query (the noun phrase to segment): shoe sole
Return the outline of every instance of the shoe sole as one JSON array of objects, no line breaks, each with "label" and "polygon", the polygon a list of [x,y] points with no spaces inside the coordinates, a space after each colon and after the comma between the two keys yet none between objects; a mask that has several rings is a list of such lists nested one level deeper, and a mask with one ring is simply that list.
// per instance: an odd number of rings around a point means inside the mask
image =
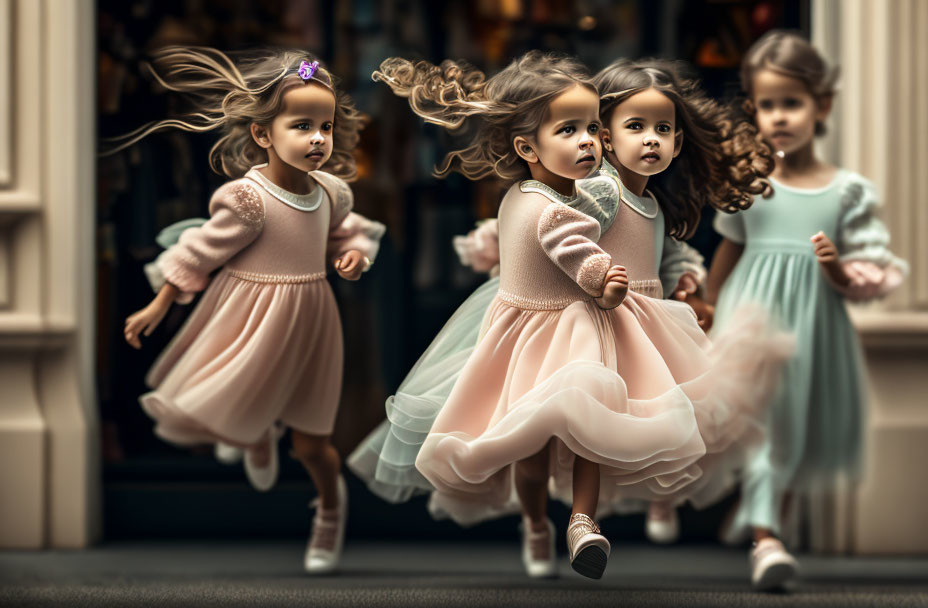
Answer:
[{"label": "shoe sole", "polygon": [[555,567],[553,568],[546,568],[542,570],[534,571],[530,570],[526,567],[526,573],[530,578],[537,579],[546,579],[557,578],[558,574]]},{"label": "shoe sole", "polygon": [[571,566],[575,571],[583,576],[593,579],[600,579],[604,572],[608,559],[608,555],[599,546],[588,546],[580,551],[571,563]]},{"label": "shoe sole", "polygon": [[311,567],[307,564],[304,563],[304,570],[306,574],[315,576],[320,575],[325,575],[334,573],[337,570],[338,564],[336,559],[336,562],[318,566]]},{"label": "shoe sole", "polygon": [[766,568],[761,577],[752,585],[756,590],[763,591],[767,591],[779,589],[786,583],[794,578],[798,572],[795,564],[787,562],[782,562],[773,564]]}]

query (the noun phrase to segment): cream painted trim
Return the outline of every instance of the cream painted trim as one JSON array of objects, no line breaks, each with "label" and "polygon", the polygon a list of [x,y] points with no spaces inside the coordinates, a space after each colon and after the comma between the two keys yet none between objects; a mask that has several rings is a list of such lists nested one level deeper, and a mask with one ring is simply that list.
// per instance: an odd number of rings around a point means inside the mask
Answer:
[{"label": "cream painted trim", "polygon": [[11,306],[11,264],[12,264],[9,240],[7,232],[1,224],[0,227],[0,313],[2,313]]},{"label": "cream painted trim", "polygon": [[928,312],[914,311],[890,311],[868,308],[861,308],[849,307],[849,314],[854,325],[858,331],[865,347],[915,347],[928,348]]},{"label": "cream painted trim", "polygon": [[[928,491],[911,481],[921,475],[921,465],[928,453],[928,411],[924,407],[924,371],[928,362],[928,237],[928,136],[928,36],[928,3],[923,0],[812,0],[812,40],[830,62],[840,65],[841,73],[829,134],[819,146],[828,161],[863,174],[877,184],[883,205],[882,216],[892,234],[892,250],[911,264],[911,275],[887,300],[864,306],[848,306],[864,347],[870,390],[865,433],[865,467],[859,487],[842,480],[810,499],[811,546],[818,552],[895,553],[928,551],[928,529],[921,525],[928,508]],[[890,127],[873,128],[874,122]]]},{"label": "cream painted trim", "polygon": [[913,264],[912,280],[914,281],[915,303],[919,308],[928,309],[928,234],[924,231],[928,230],[928,36],[925,31],[928,26],[928,2],[915,2],[915,11],[912,19],[914,34],[914,62],[911,70],[915,78],[914,101],[914,131],[917,135],[915,139],[915,154],[912,160],[914,184],[913,188],[915,221],[913,227],[916,235],[914,253],[917,264]]},{"label": "cream painted trim", "polygon": [[7,88],[0,88],[0,112],[7,111],[8,118],[5,129],[6,136],[0,144],[9,150],[5,164],[0,161],[0,171],[4,166],[9,174],[5,179],[0,179],[0,219],[8,212],[19,213],[33,213],[39,210],[41,197],[40,135],[43,131],[40,99],[42,94],[41,75],[38,66],[43,55],[41,45],[43,38],[42,21],[44,2],[21,0],[0,0],[0,10],[4,10],[5,3],[8,17],[1,20],[8,25],[10,36],[8,41],[12,54],[0,54],[0,60],[6,59],[4,67],[0,68],[0,73],[5,71],[11,79],[11,85]]},{"label": "cream painted trim", "polygon": [[[49,432],[48,515],[49,544],[54,547],[83,547],[99,537],[102,527],[102,475],[100,461],[100,419],[94,385],[95,301],[95,158],[96,72],[95,3],[90,0],[47,0],[43,20],[46,43],[43,61],[45,119],[43,165],[47,171],[43,180],[44,202],[48,208],[43,228],[46,281],[42,309],[51,339],[57,327],[72,332],[66,348],[44,351],[39,360],[39,395]],[[69,91],[68,103],[62,103],[58,91]]]},{"label": "cream painted trim", "polygon": [[38,404],[34,381],[35,357],[0,350],[0,383],[2,399],[0,409],[0,526],[0,548],[35,548],[43,546],[46,540],[45,504],[47,499],[45,481],[46,459],[46,425]]},{"label": "cream painted trim", "polygon": [[[10,91],[12,82],[11,77],[11,71],[13,60],[12,33],[12,7],[11,0],[0,0],[0,91]],[[12,156],[11,152],[13,123],[12,123],[11,100],[8,95],[0,95],[0,188],[8,187],[12,176]]]},{"label": "cream painted trim", "polygon": [[95,5],[91,0],[0,0],[0,11],[8,8],[15,24],[10,27],[15,53],[0,56],[9,61],[12,86],[0,89],[0,107],[10,107],[12,135],[5,140],[13,151],[8,189],[0,191],[0,547],[85,547],[99,537],[102,526],[99,413],[94,389],[95,253]]},{"label": "cream painted trim", "polygon": [[[833,116],[834,128],[819,146],[828,160],[838,165],[861,173],[877,184],[883,204],[882,215],[892,235],[892,249],[910,263],[912,271],[906,282],[879,306],[887,310],[928,310],[928,238],[928,206],[924,203],[928,193],[928,116],[924,110],[928,105],[928,39],[928,4],[921,0],[896,0],[881,2],[866,0],[814,0],[813,5],[813,43],[822,50],[828,60],[839,65],[841,72]],[[889,128],[873,129],[874,120],[887,122]],[[924,331],[917,324],[912,331]]]}]

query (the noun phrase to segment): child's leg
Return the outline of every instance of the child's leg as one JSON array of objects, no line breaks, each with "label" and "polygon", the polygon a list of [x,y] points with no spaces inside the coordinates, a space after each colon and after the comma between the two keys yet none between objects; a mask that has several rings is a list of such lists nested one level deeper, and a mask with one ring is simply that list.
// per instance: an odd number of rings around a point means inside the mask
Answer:
[{"label": "child's leg", "polygon": [[[779,502],[779,529],[782,530],[783,526],[786,521],[786,517],[789,504],[792,499],[792,493],[788,492],[780,496],[773,502]],[[753,536],[755,543],[765,538],[778,538],[779,535],[772,529],[762,526],[755,526],[753,529]]]},{"label": "child's leg", "polygon": [[572,514],[582,513],[594,519],[598,503],[600,486],[599,464],[578,457],[575,458],[573,473],[573,495]]},{"label": "child's leg", "polygon": [[546,516],[547,512],[550,442],[537,453],[515,464],[515,486],[523,509],[522,554],[523,563],[529,576],[537,578],[545,578],[557,575],[556,558],[554,547],[554,526]]},{"label": "child's leg", "polygon": [[315,484],[323,509],[333,509],[338,507],[337,484],[341,467],[341,458],[330,441],[330,436],[310,435],[293,429],[292,434],[293,454],[303,465]]},{"label": "child's leg", "polygon": [[323,574],[332,572],[337,568],[343,546],[347,511],[347,494],[345,484],[340,474],[341,462],[340,456],[330,442],[330,436],[311,435],[296,430],[292,431],[293,454],[304,466],[316,486],[319,497],[315,516],[312,523],[312,530],[304,560],[304,569],[311,574]]},{"label": "child's leg", "polygon": [[574,461],[573,476],[573,497],[572,512],[567,531],[567,541],[571,565],[574,570],[585,576],[596,579],[600,579],[605,569],[611,547],[608,540],[603,537],[594,519],[599,499],[600,481],[598,464],[577,456]]},{"label": "child's leg", "polygon": [[772,590],[780,588],[796,577],[799,565],[795,558],[787,551],[778,537],[781,527],[781,514],[784,497],[774,480],[774,471],[769,459],[768,451],[764,450],[750,463],[742,487],[742,494],[738,518],[749,523],[752,529],[754,544],[750,554],[752,569],[752,585],[759,590]]},{"label": "child's leg", "polygon": [[766,538],[776,538],[776,536],[770,528],[755,527],[753,530],[753,538],[755,543],[760,541]]},{"label": "child's leg", "polygon": [[549,457],[551,442],[537,453],[515,464],[515,480],[516,490],[522,506],[524,516],[530,521],[532,529],[536,531],[541,531],[546,529],[547,502],[548,498],[547,487],[549,475]]}]

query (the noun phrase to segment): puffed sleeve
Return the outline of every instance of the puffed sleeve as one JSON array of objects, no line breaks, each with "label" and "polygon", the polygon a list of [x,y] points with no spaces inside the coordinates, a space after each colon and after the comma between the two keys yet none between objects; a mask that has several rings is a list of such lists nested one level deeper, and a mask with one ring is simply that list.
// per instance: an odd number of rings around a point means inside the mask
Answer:
[{"label": "puffed sleeve", "polygon": [[744,244],[746,239],[744,218],[741,212],[729,213],[717,211],[713,222],[713,226],[717,233],[730,241],[739,244]]},{"label": "puffed sleeve", "polygon": [[500,259],[499,251],[498,220],[494,218],[478,222],[476,228],[464,236],[454,236],[453,245],[462,265],[471,267],[475,272],[487,272],[491,277],[498,276]]},{"label": "puffed sleeve", "polygon": [[703,256],[691,246],[670,236],[665,236],[662,255],[659,267],[659,276],[663,289],[664,297],[670,297],[673,293],[682,277],[687,274],[691,275],[697,285],[702,284],[707,274]]},{"label": "puffed sleeve", "polygon": [[[385,232],[386,228],[383,224],[369,219],[351,211],[353,204],[353,195],[349,185],[339,178],[333,176],[330,180],[334,185],[335,199],[332,204],[332,211],[328,237],[326,258],[331,265],[335,260],[351,250],[357,250],[373,264],[379,250],[380,242]],[[370,265],[366,265],[364,271],[368,269]]]},{"label": "puffed sleeve", "polygon": [[545,208],[538,221],[538,238],[542,248],[551,260],[579,285],[587,293],[595,297],[602,296],[605,277],[612,264],[611,256],[602,250],[597,244],[600,237],[601,228],[599,222],[581,212],[559,203],[552,203]]},{"label": "puffed sleeve", "polygon": [[849,300],[860,301],[882,297],[900,285],[909,268],[905,261],[893,255],[889,249],[890,235],[884,223],[878,218],[879,202],[876,190],[872,183],[858,175],[852,174],[845,185],[841,205],[841,217],[835,242],[843,269],[850,279],[850,284],[846,286],[833,286]]},{"label": "puffed sleeve", "polygon": [[225,184],[214,193],[209,205],[210,219],[198,227],[190,227],[182,232],[177,242],[161,255],[156,264],[165,280],[178,288],[182,293],[178,300],[185,299],[189,301],[190,295],[204,289],[208,283],[210,274],[255,240],[263,228],[265,220],[265,208],[257,187],[244,178]]}]

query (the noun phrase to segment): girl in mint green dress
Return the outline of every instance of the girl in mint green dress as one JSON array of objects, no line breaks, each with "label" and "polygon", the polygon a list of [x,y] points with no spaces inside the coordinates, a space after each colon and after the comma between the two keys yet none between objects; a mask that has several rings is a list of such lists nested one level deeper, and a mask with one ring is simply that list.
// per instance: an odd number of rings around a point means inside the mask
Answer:
[{"label": "girl in mint green dress", "polygon": [[822,122],[830,110],[835,72],[828,69],[814,48],[797,36],[777,31],[761,39],[747,54],[741,76],[759,131],[776,152],[776,167],[770,178],[774,196],[756,201],[750,209],[732,215],[717,214],[715,228],[724,238],[710,272],[708,300],[716,300],[715,329],[725,328],[733,309],[747,300],[761,303],[796,339],[796,354],[786,367],[768,411],[767,439],[762,450],[747,462],[743,474],[741,500],[725,533],[726,540],[736,542],[752,531],[756,545],[751,554],[754,586],[765,589],[779,586],[794,576],[799,566],[778,540],[782,530],[781,514],[786,494],[800,494],[840,473],[856,474],[860,463],[865,370],[856,333],[848,317],[844,300],[861,301],[881,296],[900,284],[907,265],[888,250],[889,234],[877,216],[878,199],[873,185],[856,173],[828,165],[814,157],[814,136],[823,132]]},{"label": "girl in mint green dress", "polygon": [[[855,472],[859,464],[864,373],[857,336],[846,311],[844,299],[859,300],[881,294],[899,282],[904,265],[887,250],[888,232],[875,214],[877,200],[873,185],[857,174],[840,168],[829,185],[812,189],[791,188],[771,178],[776,193],[769,199],[757,201],[751,209],[734,215],[717,215],[714,228],[731,242],[744,245],[744,253],[722,289],[716,309],[716,324],[723,327],[732,308],[746,299],[759,301],[796,335],[797,353],[784,371],[779,394],[771,406],[770,427],[771,441],[748,469],[735,528],[763,525],[778,531],[780,504],[772,498],[787,488],[808,487],[841,471]],[[821,232],[834,235],[841,262],[860,273],[862,279],[846,288],[831,283],[821,269],[809,237]],[[868,278],[871,273],[883,280],[878,282]]]}]

